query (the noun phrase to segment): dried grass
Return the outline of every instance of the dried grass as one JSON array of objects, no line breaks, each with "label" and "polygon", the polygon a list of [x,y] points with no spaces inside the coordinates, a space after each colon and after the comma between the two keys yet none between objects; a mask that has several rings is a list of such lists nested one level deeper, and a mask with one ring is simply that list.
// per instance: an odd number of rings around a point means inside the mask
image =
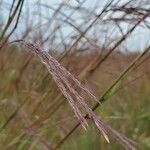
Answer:
[{"label": "dried grass", "polygon": [[37,44],[33,44],[25,41],[23,40],[19,40],[21,41],[17,41],[22,45],[23,45],[40,58],[42,63],[44,64],[49,72],[52,76],[56,83],[59,89],[66,98],[69,104],[74,112],[76,117],[80,120],[81,124],[84,129],[88,126],[87,122],[87,118],[93,122],[99,130],[109,144],[109,140],[108,136],[111,135],[123,145],[126,149],[130,149],[132,150],[137,149],[134,147],[135,143],[130,140],[110,127],[107,123],[104,122],[102,118],[97,116],[90,107],[85,101],[81,94],[76,90],[72,84],[72,83],[79,87],[81,91],[84,91],[88,97],[92,100],[94,100],[97,102],[99,102],[95,95],[86,87],[85,87],[69,72],[53,57],[47,52],[43,50]]}]

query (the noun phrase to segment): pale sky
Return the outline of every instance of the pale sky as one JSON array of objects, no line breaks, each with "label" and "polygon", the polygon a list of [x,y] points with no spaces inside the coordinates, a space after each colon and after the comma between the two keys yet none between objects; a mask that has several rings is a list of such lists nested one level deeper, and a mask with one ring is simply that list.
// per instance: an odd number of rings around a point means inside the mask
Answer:
[{"label": "pale sky", "polygon": [[[146,29],[142,27],[138,27],[130,37],[124,44],[127,48],[129,48],[133,50],[142,50],[146,45],[150,45],[150,30]],[[69,0],[71,1],[67,0],[40,0],[40,2],[44,4],[48,4],[52,6],[57,6],[60,2],[64,1],[72,5],[78,5],[78,2],[75,0]],[[101,8],[104,4],[106,0],[88,0],[86,1],[84,6],[88,8],[90,6],[91,8],[93,4],[93,7],[98,1]],[[8,14],[7,10],[1,9],[3,16],[3,18],[7,18],[6,17]],[[31,8],[35,6],[33,5],[32,7],[32,4],[38,0],[24,0],[29,2],[31,6]],[[4,0],[5,2],[10,3],[13,1],[11,0]],[[66,29],[65,33],[69,32],[69,28],[68,30]],[[128,0],[122,0],[124,2]],[[82,1],[84,0],[79,0]],[[5,20],[7,19],[3,19]]]}]

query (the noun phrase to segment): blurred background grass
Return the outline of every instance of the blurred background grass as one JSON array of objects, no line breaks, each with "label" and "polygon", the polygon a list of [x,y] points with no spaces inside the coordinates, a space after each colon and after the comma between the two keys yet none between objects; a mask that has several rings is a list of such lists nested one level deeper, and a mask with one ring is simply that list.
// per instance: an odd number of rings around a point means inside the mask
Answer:
[{"label": "blurred background grass", "polygon": [[[43,149],[44,145],[48,145],[49,147],[61,140],[69,131],[77,121],[67,102],[57,89],[50,75],[46,76],[47,72],[36,57],[24,51],[24,52],[17,50],[16,46],[10,46],[5,48],[5,51],[2,51],[0,57],[0,122],[0,126],[2,129],[0,135],[0,149]],[[150,148],[150,126],[149,128],[150,118],[149,110],[150,102],[149,98],[150,96],[150,77],[149,68],[150,62],[148,59],[145,63],[129,75],[123,87],[109,100],[102,105],[102,107],[98,108],[96,112],[100,115],[114,128],[128,137],[136,141],[139,145],[140,149],[147,150]],[[106,90],[119,74],[138,54],[130,54],[114,53],[111,57],[106,60],[95,72],[86,78],[85,83],[86,85],[88,83],[98,97]],[[62,150],[70,149],[75,150],[80,149],[84,150],[99,149],[103,150],[107,149],[114,150],[122,148],[115,140],[111,139],[111,144],[108,144],[99,133],[100,132],[91,125],[86,132],[81,128],[74,132],[70,137],[61,147]],[[84,53],[80,54],[72,53],[74,54],[69,54],[65,59],[64,63],[68,69],[77,75],[84,68],[93,60],[97,53],[96,51],[92,54]],[[25,128],[32,124],[31,131],[26,131]],[[74,55],[74,57],[70,56],[69,55]]]},{"label": "blurred background grass", "polygon": [[[87,0],[59,2],[46,3],[45,0],[36,0],[32,1],[22,0],[0,0],[0,150],[47,150],[57,148],[63,150],[121,150],[124,148],[110,136],[110,144],[107,143],[100,133],[90,121],[87,131],[79,127],[67,136],[78,121],[66,100],[60,92],[54,82],[51,76],[37,57],[27,51],[18,44],[9,43],[15,40],[22,39],[28,41],[32,41],[32,43],[39,43],[41,47],[54,57],[66,68],[80,80],[85,86],[89,86],[99,99],[115,81],[124,70],[128,68],[128,65],[148,47],[150,43],[149,37],[150,33],[150,4],[149,0],[106,0],[102,1],[96,0]],[[150,103],[150,72],[149,68],[150,64],[150,53],[146,52],[132,67],[132,69],[127,71],[115,86],[105,95],[108,99],[99,107],[96,110],[97,115],[102,117],[107,122],[115,129],[136,142],[141,150],[150,150],[150,113],[149,109]],[[88,102],[88,98],[84,94],[78,91]],[[95,104],[93,100],[90,104],[91,108]]]}]

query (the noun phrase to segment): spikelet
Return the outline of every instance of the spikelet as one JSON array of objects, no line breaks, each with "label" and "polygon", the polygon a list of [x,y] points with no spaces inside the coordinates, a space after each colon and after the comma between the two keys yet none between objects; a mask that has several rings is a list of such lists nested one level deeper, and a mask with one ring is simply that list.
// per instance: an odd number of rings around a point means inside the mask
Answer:
[{"label": "spikelet", "polygon": [[[88,97],[97,102],[99,102],[95,95],[86,87],[83,86],[81,82],[80,82],[68,71],[54,58],[47,52],[42,50],[38,45],[27,42],[23,40],[19,40],[21,41],[17,41],[22,45],[23,45],[27,48],[31,50],[30,51],[36,54],[41,60],[41,61],[46,67],[49,72],[52,76],[56,83],[59,89],[66,98],[69,104],[73,110],[75,114],[75,115],[79,120],[83,128],[86,129],[88,125],[87,123],[86,116],[88,116],[90,119],[96,126],[109,144],[109,142],[110,142],[107,134],[112,135],[127,149],[131,150],[135,150],[134,145],[130,140],[119,133],[113,129],[99,117],[95,114],[85,101],[83,97],[77,91],[72,85],[72,83],[76,84],[81,90],[85,92]],[[86,115],[82,113],[82,111],[83,109],[85,113],[86,112],[87,115]]]}]

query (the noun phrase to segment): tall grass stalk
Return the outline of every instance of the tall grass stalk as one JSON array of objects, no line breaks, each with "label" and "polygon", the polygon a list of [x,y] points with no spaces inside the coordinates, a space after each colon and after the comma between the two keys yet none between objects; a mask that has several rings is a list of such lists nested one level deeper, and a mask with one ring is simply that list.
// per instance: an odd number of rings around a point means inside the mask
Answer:
[{"label": "tall grass stalk", "polygon": [[[12,12],[15,2],[15,0],[13,0],[10,11],[9,15],[8,20],[3,30],[2,29],[2,33],[0,35],[0,52],[2,48],[5,44],[6,44],[9,38],[13,33],[17,27],[19,20],[22,10],[24,4],[24,0],[19,0],[17,3],[16,7],[15,7],[13,12]],[[5,35],[7,31],[9,30],[10,26],[13,22],[15,18],[16,14],[17,16],[17,18],[14,26],[11,30],[9,34],[6,36]],[[17,14],[18,12],[18,16]],[[4,37],[5,36],[5,39]]]},{"label": "tall grass stalk", "polygon": [[[34,53],[40,58],[42,63],[45,65],[49,72],[51,74],[57,85],[60,90],[66,98],[68,101],[76,116],[80,121],[80,122],[84,129],[86,129],[87,125],[88,125],[86,120],[87,118],[92,121],[101,132],[108,143],[109,141],[108,134],[113,136],[127,149],[136,149],[133,144],[133,142],[119,133],[113,129],[102,120],[102,118],[97,116],[93,111],[95,109],[91,109],[85,101],[83,97],[73,88],[73,85],[76,84],[80,89],[80,90],[85,92],[87,96],[94,100],[100,105],[100,103],[98,100],[92,93],[89,89],[85,87],[69,72],[62,66],[59,64],[57,60],[50,55],[45,51],[43,51],[40,47],[35,44],[30,43],[23,40],[22,40],[18,42],[23,45],[27,48],[31,50],[30,51]],[[84,114],[83,112],[84,110]],[[86,117],[85,115],[86,113]]]}]

